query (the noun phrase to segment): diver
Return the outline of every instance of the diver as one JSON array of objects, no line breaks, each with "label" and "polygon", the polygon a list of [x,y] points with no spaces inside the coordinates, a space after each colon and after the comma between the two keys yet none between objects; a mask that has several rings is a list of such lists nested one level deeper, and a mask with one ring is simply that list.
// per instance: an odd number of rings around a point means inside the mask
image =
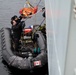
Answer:
[{"label": "diver", "polygon": [[21,15],[22,16],[18,17],[15,15],[11,18],[11,22],[12,26],[11,29],[12,33],[12,37],[14,44],[15,47],[14,48],[15,51],[20,51],[18,50],[19,46],[19,41],[21,37],[22,31],[25,26],[25,22],[20,20],[22,20],[22,18],[25,18]]}]

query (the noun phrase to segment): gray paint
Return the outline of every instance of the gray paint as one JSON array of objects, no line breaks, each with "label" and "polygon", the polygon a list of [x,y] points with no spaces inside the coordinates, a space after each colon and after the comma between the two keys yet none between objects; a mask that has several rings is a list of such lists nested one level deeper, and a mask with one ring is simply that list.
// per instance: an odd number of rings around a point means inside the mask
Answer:
[{"label": "gray paint", "polygon": [[67,48],[68,34],[69,26],[70,16],[71,0],[47,0],[49,1],[45,0],[46,14],[46,22],[47,36],[47,40],[48,54],[48,60],[49,66],[48,64],[49,68],[49,75],[64,75],[65,63]]},{"label": "gray paint", "polygon": [[76,75],[76,18],[73,16],[75,15],[73,11],[74,1],[75,0],[72,0],[71,4],[72,2],[71,6],[71,10],[70,8],[71,12],[70,16],[71,14],[70,23],[69,34],[68,41],[68,45],[67,51],[67,55],[66,59],[67,57],[66,61],[65,74],[66,75]]}]

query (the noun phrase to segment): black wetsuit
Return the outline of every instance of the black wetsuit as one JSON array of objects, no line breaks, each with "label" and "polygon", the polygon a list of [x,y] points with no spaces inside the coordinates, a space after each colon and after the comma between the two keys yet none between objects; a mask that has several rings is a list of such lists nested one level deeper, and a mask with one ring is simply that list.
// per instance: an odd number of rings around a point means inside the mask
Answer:
[{"label": "black wetsuit", "polygon": [[15,50],[18,51],[19,45],[19,41],[21,37],[22,29],[23,29],[22,26],[22,20],[21,22],[22,17],[19,17],[18,21],[17,19],[17,24],[16,25],[12,25],[13,36],[13,40],[15,45]]}]

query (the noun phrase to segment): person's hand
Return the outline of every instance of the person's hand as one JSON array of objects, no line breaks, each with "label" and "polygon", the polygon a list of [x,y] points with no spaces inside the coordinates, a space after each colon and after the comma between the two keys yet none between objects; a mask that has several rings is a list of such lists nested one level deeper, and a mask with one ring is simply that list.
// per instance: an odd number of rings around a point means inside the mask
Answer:
[{"label": "person's hand", "polygon": [[22,19],[25,19],[25,17],[22,13],[21,15]]},{"label": "person's hand", "polygon": [[31,18],[33,16],[31,15],[27,16],[27,17],[22,14],[22,16],[21,14],[22,19]]},{"label": "person's hand", "polygon": [[17,24],[15,20],[13,20],[12,23],[13,27],[14,26]]}]

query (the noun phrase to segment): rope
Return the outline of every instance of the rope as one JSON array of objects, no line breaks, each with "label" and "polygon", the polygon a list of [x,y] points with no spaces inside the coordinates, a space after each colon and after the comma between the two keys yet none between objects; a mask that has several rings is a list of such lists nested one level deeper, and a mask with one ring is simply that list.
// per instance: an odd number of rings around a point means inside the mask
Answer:
[{"label": "rope", "polygon": [[44,18],[37,29],[34,30],[32,34],[32,39],[34,35],[34,34],[39,28],[42,24],[44,22],[45,18]]},{"label": "rope", "polygon": [[[24,7],[25,7],[27,3],[29,7],[35,7],[27,0],[26,0],[26,4],[25,2]],[[42,0],[39,0],[38,4],[35,6],[39,6],[39,5],[41,1]]]},{"label": "rope", "polygon": [[26,2],[28,5],[28,6],[33,8],[34,6],[27,0],[26,1]]},{"label": "rope", "polygon": [[[9,64],[9,65],[13,65],[12,64],[15,60],[17,57],[17,55]],[[11,58],[11,57],[10,56],[10,58]]]},{"label": "rope", "polygon": [[39,5],[41,1],[42,0],[40,0],[37,5],[38,7]]},{"label": "rope", "polygon": [[[36,23],[36,14],[37,14],[42,11],[42,8],[39,10],[34,14],[30,15],[28,17],[27,16],[25,21],[29,18],[33,17],[34,15],[35,17],[35,25]],[[30,0],[25,0],[27,1],[27,5],[28,3],[30,7],[33,7],[29,1]],[[39,0],[38,4],[35,6],[38,6],[40,4],[41,0]],[[40,25],[42,24],[45,19],[44,18]]]},{"label": "rope", "polygon": [[[36,16],[37,12],[38,13],[43,10],[41,9],[39,10],[34,14],[30,15],[27,17],[26,18],[30,17],[31,18],[33,16],[35,16],[36,19]],[[26,0],[27,3],[29,7],[30,7],[34,8],[29,1],[30,0]],[[39,0],[38,4],[36,5],[38,8],[39,3],[40,5],[41,0]],[[24,6],[25,8],[26,3]],[[36,22],[36,21],[35,19],[35,24]]]},{"label": "rope", "polygon": [[45,19],[45,17],[40,24],[40,26],[41,26]]}]

